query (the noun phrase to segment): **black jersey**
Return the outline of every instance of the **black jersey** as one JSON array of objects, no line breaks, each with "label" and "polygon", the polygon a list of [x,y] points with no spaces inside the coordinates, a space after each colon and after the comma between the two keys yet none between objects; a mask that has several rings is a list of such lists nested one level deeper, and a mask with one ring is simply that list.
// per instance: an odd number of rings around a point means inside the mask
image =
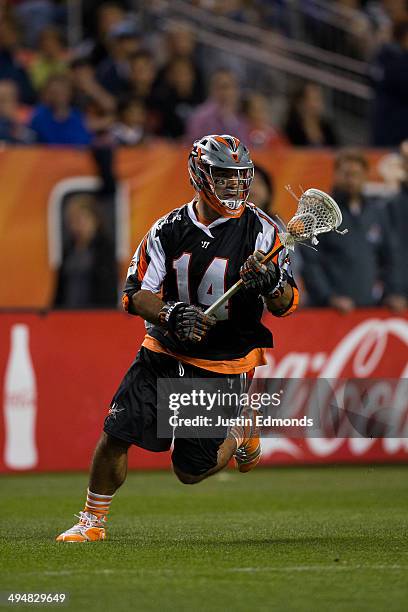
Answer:
[{"label": "black jersey", "polygon": [[[157,293],[162,292],[163,301],[180,301],[198,305],[206,309],[240,278],[239,271],[246,259],[257,249],[267,252],[279,241],[277,227],[268,216],[251,204],[247,204],[243,213],[239,218],[219,218],[207,226],[197,221],[193,201],[166,215],[154,224],[137,249],[130,265],[124,292],[130,298],[137,290],[144,289]],[[253,348],[273,347],[272,333],[261,323],[264,306],[262,298],[242,289],[216,312],[218,322],[200,343],[181,342],[174,336],[159,326],[146,323],[148,333],[172,352],[198,358],[216,360],[228,360],[245,357]],[[280,254],[277,262],[286,279],[292,286],[296,287],[291,271],[288,253],[284,249]],[[287,309],[279,315],[283,316],[292,309],[290,304]]]}]

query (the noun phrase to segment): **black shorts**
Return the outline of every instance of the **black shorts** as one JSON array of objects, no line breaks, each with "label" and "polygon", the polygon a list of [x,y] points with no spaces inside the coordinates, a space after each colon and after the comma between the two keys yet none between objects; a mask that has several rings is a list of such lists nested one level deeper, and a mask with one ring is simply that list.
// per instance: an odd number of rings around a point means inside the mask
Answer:
[{"label": "black shorts", "polygon": [[[144,449],[155,452],[169,451],[172,443],[172,438],[157,438],[157,378],[177,378],[181,375],[185,378],[209,378],[226,377],[226,375],[202,369],[185,363],[181,364],[178,360],[169,356],[151,351],[142,347],[133,363],[127,372],[112,400],[109,413],[104,422],[104,431],[108,434]],[[172,456],[173,465],[186,474],[195,475],[202,475],[217,464],[217,450],[225,438],[175,438]],[[228,378],[242,379],[242,375],[234,375],[228,374]]]}]

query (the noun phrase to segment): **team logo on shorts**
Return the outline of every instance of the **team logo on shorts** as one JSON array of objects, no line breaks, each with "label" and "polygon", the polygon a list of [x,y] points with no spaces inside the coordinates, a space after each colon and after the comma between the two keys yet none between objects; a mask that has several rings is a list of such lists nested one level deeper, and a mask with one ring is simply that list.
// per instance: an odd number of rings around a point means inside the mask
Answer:
[{"label": "team logo on shorts", "polygon": [[110,408],[108,414],[108,416],[116,420],[117,414],[125,410],[123,409],[125,408],[120,408],[116,402],[114,402]]}]

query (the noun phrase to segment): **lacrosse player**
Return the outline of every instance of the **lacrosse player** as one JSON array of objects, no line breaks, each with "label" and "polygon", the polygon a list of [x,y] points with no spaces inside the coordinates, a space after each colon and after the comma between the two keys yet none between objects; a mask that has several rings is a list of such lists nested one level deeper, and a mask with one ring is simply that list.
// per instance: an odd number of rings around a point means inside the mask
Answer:
[{"label": "lacrosse player", "polygon": [[[237,138],[227,135],[209,135],[195,142],[189,156],[188,167],[191,182],[196,192],[193,201],[169,213],[154,224],[137,249],[130,265],[123,297],[124,308],[128,313],[141,316],[146,321],[147,333],[136,358],[121,383],[115,395],[93,458],[85,508],[79,515],[79,522],[56,538],[60,542],[79,542],[104,540],[107,514],[114,494],[126,478],[128,449],[132,444],[154,452],[170,450],[172,439],[157,437],[157,378],[192,378],[225,377],[239,381],[248,380],[256,367],[265,364],[264,350],[273,346],[272,334],[261,322],[264,306],[276,317],[285,317],[296,309],[298,294],[286,249],[267,264],[261,264],[262,255],[280,243],[276,227],[269,217],[247,200],[255,168],[246,147]],[[175,438],[172,459],[175,474],[183,484],[194,484],[224,468],[233,456],[240,472],[248,472],[259,462],[261,450],[258,430],[252,425],[231,427],[225,439]],[[204,311],[241,277],[245,287],[213,315],[206,315]]]}]

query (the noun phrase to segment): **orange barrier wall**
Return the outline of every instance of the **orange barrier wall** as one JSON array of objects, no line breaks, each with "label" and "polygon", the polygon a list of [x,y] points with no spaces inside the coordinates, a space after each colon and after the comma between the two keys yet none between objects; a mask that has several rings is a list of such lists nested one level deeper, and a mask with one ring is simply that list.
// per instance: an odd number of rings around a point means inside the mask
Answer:
[{"label": "orange barrier wall", "polygon": [[[0,275],[3,280],[0,284],[0,308],[14,307],[43,308],[49,305],[55,283],[54,272],[48,254],[48,216],[51,196],[64,178],[96,176],[97,172],[91,154],[87,151],[59,148],[38,148],[13,148],[0,150],[0,176],[1,194],[0,217]],[[130,258],[140,240],[155,220],[168,211],[190,200],[193,194],[189,183],[186,166],[188,151],[183,148],[162,143],[131,150],[117,151],[116,164],[117,176],[129,198],[129,215],[121,221],[130,227],[129,244],[125,246],[124,261]],[[300,184],[304,189],[313,186],[329,191],[332,182],[333,154],[327,151],[305,151],[288,149],[277,151],[255,151],[253,158],[273,174],[276,187],[276,209],[285,220],[293,213],[295,202],[284,188],[288,183],[298,192]],[[372,151],[369,155],[371,162],[377,162],[382,153]]]}]

